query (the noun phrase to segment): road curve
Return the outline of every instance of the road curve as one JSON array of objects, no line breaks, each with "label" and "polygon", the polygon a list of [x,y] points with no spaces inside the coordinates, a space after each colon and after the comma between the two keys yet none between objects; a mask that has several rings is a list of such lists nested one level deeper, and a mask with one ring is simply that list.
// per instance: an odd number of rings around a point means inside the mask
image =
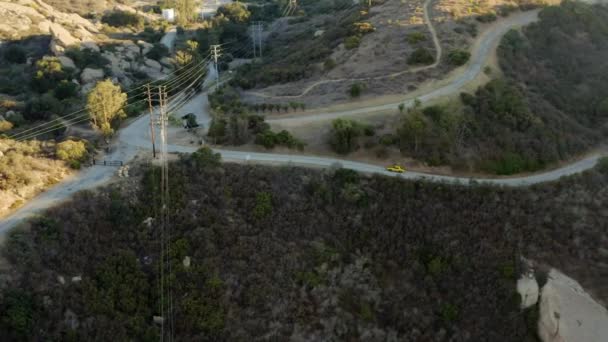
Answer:
[{"label": "road curve", "polygon": [[[470,178],[428,174],[417,172],[407,172],[403,174],[397,174],[386,171],[383,167],[375,165],[334,158],[281,154],[234,151],[223,149],[214,149],[214,151],[220,153],[224,161],[270,164],[286,164],[305,167],[325,168],[337,165],[363,173],[373,174],[373,173],[413,180],[422,180],[467,185],[483,183],[493,185],[520,187],[556,180],[564,176],[572,175],[593,168],[601,157],[599,154],[591,156],[561,168],[528,176],[512,178]],[[4,234],[24,220],[68,199],[76,192],[97,187],[104,184],[112,178],[116,172],[117,167],[107,167],[95,166],[87,169],[36,197],[11,215],[0,222],[0,235]],[[149,129],[149,120],[148,116],[142,116],[120,131],[116,149],[107,156],[106,160],[122,160],[126,162],[132,160],[139,151],[150,150]],[[190,146],[168,145],[168,151],[174,153],[192,153],[198,148]]]},{"label": "road curve", "polygon": [[[527,176],[512,178],[480,178],[476,179],[411,172],[400,174],[390,173],[380,166],[340,159],[297,155],[246,152],[215,149],[216,152],[220,153],[225,161],[273,164],[290,164],[300,166],[325,168],[339,163],[343,167],[366,173],[375,173],[407,179],[420,179],[429,181],[453,183],[468,185],[472,182],[506,186],[526,186],[559,179],[561,177],[578,173],[593,168],[602,155],[596,154],[561,168]],[[109,181],[116,172],[116,167],[97,167],[89,168],[58,184],[30,201],[18,210],[0,222],[0,235],[4,234],[20,222],[68,199],[76,192],[97,187]],[[114,150],[107,154],[106,160],[119,160],[127,162],[133,159],[139,151],[150,151],[149,128],[149,116],[143,115],[119,131]],[[457,91],[465,84],[476,77],[490,52],[492,47],[504,33],[515,25],[506,25],[500,29],[490,32],[482,38],[479,53],[474,55],[468,68],[461,78],[446,86],[420,97],[422,102]],[[348,115],[364,114],[374,110],[393,109],[399,104],[389,104],[380,106],[364,108],[340,113],[330,113],[303,119],[309,120],[325,120]],[[191,153],[197,148],[190,146],[169,145],[168,150],[172,152]],[[534,21],[537,13],[529,13],[520,16],[517,25],[522,25]],[[297,123],[304,118],[300,117],[273,121],[284,123]],[[195,106],[201,110],[199,117],[208,117],[201,106]],[[196,98],[192,101],[200,101]]]}]

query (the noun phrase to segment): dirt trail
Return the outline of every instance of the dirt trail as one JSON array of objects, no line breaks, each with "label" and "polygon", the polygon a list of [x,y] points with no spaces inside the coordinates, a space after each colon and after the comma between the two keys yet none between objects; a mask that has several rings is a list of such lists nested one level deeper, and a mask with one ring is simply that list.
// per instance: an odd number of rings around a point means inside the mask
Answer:
[{"label": "dirt trail", "polygon": [[425,88],[423,93],[406,94],[374,98],[368,104],[362,101],[336,105],[335,108],[330,107],[297,114],[268,117],[267,122],[279,125],[284,128],[301,126],[316,122],[331,120],[342,117],[363,116],[381,112],[395,111],[399,104],[403,104],[407,107],[412,106],[416,98],[424,103],[457,94],[468,84],[482,74],[483,67],[494,52],[503,35],[511,29],[527,25],[538,20],[538,10],[515,14],[498,22],[483,34],[474,45],[469,62],[464,66],[453,71],[446,79],[431,81],[431,86]]},{"label": "dirt trail", "polygon": [[381,76],[360,78],[347,78],[322,80],[315,82],[307,87],[298,95],[287,95],[277,96],[266,94],[262,92],[246,92],[246,94],[265,98],[282,99],[294,99],[303,97],[319,86],[324,84],[344,82],[350,82],[378,80],[397,77],[406,74],[414,73],[438,67],[442,57],[443,50],[437,35],[436,30],[430,19],[429,13],[430,11],[429,7],[433,0],[427,0],[424,5],[424,14],[425,22],[432,36],[436,52],[435,62],[430,65],[418,67]]}]

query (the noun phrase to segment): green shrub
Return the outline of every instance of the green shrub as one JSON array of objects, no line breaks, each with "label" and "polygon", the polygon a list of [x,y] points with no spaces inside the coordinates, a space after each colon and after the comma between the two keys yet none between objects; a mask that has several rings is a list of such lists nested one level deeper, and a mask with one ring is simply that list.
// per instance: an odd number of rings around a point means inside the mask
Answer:
[{"label": "green shrub", "polygon": [[481,15],[477,17],[476,16],[476,20],[483,23],[487,23],[492,22],[497,20],[497,15],[494,13],[488,13],[486,14]]},{"label": "green shrub", "polygon": [[255,141],[256,144],[263,146],[267,149],[271,149],[275,147],[276,143],[276,138],[275,133],[270,130],[267,130],[258,134],[257,135]]},{"label": "green shrub", "polygon": [[598,171],[604,174],[608,175],[608,157],[603,157],[598,160],[597,165],[596,167]]},{"label": "green shrub", "polygon": [[429,106],[424,108],[422,113],[436,123],[439,123],[441,118],[444,114],[444,111],[442,107],[438,105],[432,105],[434,106]]},{"label": "green shrub", "polygon": [[361,39],[359,36],[351,36],[347,38],[346,38],[344,42],[346,48],[348,49],[352,49],[356,48],[360,45]]},{"label": "green shrub", "polygon": [[70,98],[73,98],[78,96],[78,85],[73,82],[66,80],[62,80],[57,86],[53,92],[54,95],[57,99],[62,100]]},{"label": "green shrub", "polygon": [[352,85],[351,86],[349,92],[350,96],[353,98],[361,97],[360,96],[361,94],[364,89],[364,85],[360,83],[356,83]]},{"label": "green shrub", "polygon": [[425,34],[422,32],[411,32],[413,33],[409,33],[406,37],[407,42],[412,45],[413,45],[426,40],[427,38],[426,34]]},{"label": "green shrub", "polygon": [[276,146],[284,146],[290,149],[300,149],[300,150],[304,148],[304,143],[292,136],[290,132],[283,130],[278,133],[274,132],[267,128],[266,130],[256,135],[255,143],[259,145],[263,146],[268,149],[274,148]]},{"label": "green shrub", "polygon": [[69,162],[70,169],[71,168],[75,170],[79,170],[81,167],[81,162],[76,160],[73,160]]},{"label": "green shrub", "polygon": [[30,295],[24,292],[18,290],[14,290],[5,294],[2,305],[4,309],[2,320],[3,325],[5,324],[10,330],[14,331],[23,337],[30,335],[30,328],[34,320],[34,315],[35,307],[34,302]]},{"label": "green shrub", "polygon": [[471,56],[470,52],[463,50],[453,50],[448,53],[448,62],[453,65],[460,66],[461,66],[467,63]]},{"label": "green shrub", "polygon": [[325,60],[324,64],[324,68],[327,72],[328,71],[332,69],[335,68],[336,64],[336,63],[333,59],[329,58]]},{"label": "green shrub", "polygon": [[31,120],[44,120],[48,119],[53,115],[57,115],[63,112],[63,105],[53,94],[49,92],[42,95],[42,96],[34,98],[28,102],[26,106],[25,115],[26,119]]},{"label": "green shrub", "polygon": [[66,140],[56,145],[56,154],[59,159],[68,162],[72,165],[76,165],[80,168],[80,162],[84,160],[88,155],[86,147],[86,143],[83,141]]},{"label": "green shrub", "polygon": [[397,144],[399,141],[399,139],[397,135],[392,134],[388,133],[390,134],[385,134],[381,136],[379,141],[380,143],[381,144],[385,146],[389,146]]},{"label": "green shrub", "polygon": [[9,45],[4,52],[4,58],[7,62],[17,64],[23,64],[25,63],[27,58],[25,50],[21,47],[17,45]]},{"label": "green shrub", "polygon": [[332,129],[331,129],[329,142],[332,147],[337,153],[344,154],[354,151],[359,148],[359,144],[357,142],[357,138],[360,137],[363,132],[363,125],[356,121],[347,119],[337,119],[332,122]]},{"label": "green shrub", "polygon": [[435,257],[431,259],[427,265],[427,271],[434,277],[438,277],[445,269],[447,265],[446,264],[441,257]]},{"label": "green shrub", "polygon": [[221,166],[221,155],[218,153],[214,153],[212,149],[208,147],[202,147],[191,155],[191,159],[195,164],[199,168],[208,168],[206,167],[215,168]]},{"label": "green shrub", "polygon": [[8,121],[14,125],[12,126],[18,126],[16,127],[23,125],[26,121],[22,114],[18,112],[16,112],[16,113],[5,119]]},{"label": "green shrub", "polygon": [[441,306],[441,316],[443,320],[447,322],[451,322],[455,321],[458,317],[458,308],[454,305],[450,303],[446,303]]},{"label": "green shrub", "polygon": [[114,27],[124,27],[129,26],[139,28],[143,27],[144,21],[143,17],[136,14],[124,11],[117,10],[104,14],[101,20],[104,23]]},{"label": "green shrub", "polygon": [[59,60],[55,57],[50,57],[46,56],[36,62],[36,70],[33,78],[31,82],[31,85],[33,89],[40,93],[44,93],[57,87],[60,81],[70,79],[70,73],[64,70]]},{"label": "green shrub", "polygon": [[106,58],[101,55],[101,53],[89,48],[81,49],[77,47],[73,47],[66,50],[65,55],[73,60],[76,66],[80,69],[89,68],[93,68],[98,69],[102,68],[110,63]]},{"label": "green shrub", "polygon": [[272,198],[270,193],[266,192],[260,192],[256,194],[256,202],[255,206],[253,210],[253,214],[254,218],[258,220],[263,219],[269,216],[272,212],[273,207],[272,204]]},{"label": "green shrub", "polygon": [[434,63],[435,59],[431,52],[428,49],[421,47],[419,48],[418,48],[408,57],[407,62],[408,64],[412,65],[416,64],[429,65]]}]

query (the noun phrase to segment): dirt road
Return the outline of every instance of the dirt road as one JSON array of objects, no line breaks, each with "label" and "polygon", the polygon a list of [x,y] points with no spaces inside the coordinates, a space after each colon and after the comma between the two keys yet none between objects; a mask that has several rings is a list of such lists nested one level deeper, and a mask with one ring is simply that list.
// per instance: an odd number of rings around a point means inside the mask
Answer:
[{"label": "dirt road", "polygon": [[437,67],[441,60],[443,52],[441,45],[434,26],[429,15],[430,10],[429,7],[433,0],[427,0],[424,5],[424,14],[425,22],[431,34],[435,47],[436,55],[434,64],[418,67],[402,71],[381,76],[362,78],[352,78],[330,79],[322,80],[315,82],[308,86],[298,95],[287,95],[277,96],[268,94],[261,92],[247,92],[247,94],[265,98],[282,99],[294,99],[303,97],[319,86],[324,84],[346,82],[355,82],[362,81],[379,80],[397,77],[405,74],[414,73]]},{"label": "dirt road", "polygon": [[[473,48],[469,63],[453,77],[449,83],[416,98],[424,103],[442,97],[457,93],[468,83],[474,80],[482,71],[484,65],[504,34],[513,28],[524,26],[537,20],[538,16],[538,11],[532,11],[515,14],[491,28],[483,34]],[[367,115],[365,114],[381,111],[395,111],[401,102],[407,107],[412,106],[415,99],[408,95],[404,95],[402,100],[373,106],[363,106],[359,108],[345,111],[328,112],[319,111],[311,115],[301,114],[281,117],[267,120],[270,123],[280,124],[283,127],[296,126],[308,124],[314,122],[331,120],[342,117]]]}]

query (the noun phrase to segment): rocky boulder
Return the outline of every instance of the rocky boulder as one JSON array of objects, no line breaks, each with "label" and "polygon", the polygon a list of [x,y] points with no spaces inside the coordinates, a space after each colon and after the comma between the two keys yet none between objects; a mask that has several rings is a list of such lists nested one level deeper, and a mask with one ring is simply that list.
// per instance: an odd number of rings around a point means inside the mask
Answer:
[{"label": "rocky boulder", "polygon": [[80,43],[79,40],[72,36],[73,35],[62,26],[56,23],[49,23],[49,29],[54,41],[56,41],[58,45],[62,46],[64,48]]},{"label": "rocky boulder", "polygon": [[35,21],[44,20],[44,17],[34,9],[23,5],[12,2],[6,2],[2,1],[0,4],[0,23],[0,34],[7,37],[14,38],[20,38],[21,33],[29,31]]},{"label": "rocky boulder", "polygon": [[163,66],[169,68],[173,68],[174,64],[173,60],[169,57],[165,57],[161,59],[160,62]]},{"label": "rocky boulder", "polygon": [[521,299],[521,307],[526,308],[530,307],[534,305],[538,302],[539,292],[539,287],[533,273],[529,274],[531,273],[522,275],[520,279],[518,279],[517,284],[517,291],[520,295]]},{"label": "rocky boulder", "polygon": [[146,59],[144,62],[144,64],[148,67],[159,71],[162,70],[162,65],[158,62],[154,60],[150,59]]},{"label": "rocky boulder", "polygon": [[103,78],[104,76],[104,71],[101,69],[85,68],[82,72],[80,76],[83,85],[84,84],[92,83]]},{"label": "rocky boulder", "polygon": [[142,65],[137,69],[141,72],[147,74],[150,78],[155,80],[164,78],[165,76],[166,75],[159,70],[155,68],[148,67],[144,65]]},{"label": "rocky boulder", "polygon": [[90,41],[88,41],[81,43],[80,49],[89,49],[98,52],[100,52],[100,49],[98,45],[94,42]]},{"label": "rocky boulder", "polygon": [[153,48],[153,44],[151,44],[141,40],[139,40],[138,42],[137,40],[137,45],[140,46],[142,54],[145,55]]},{"label": "rocky boulder", "polygon": [[608,334],[608,311],[588,294],[579,283],[554,269],[549,272],[547,283],[542,287],[539,311],[538,334],[543,342],[556,342],[561,341],[570,342],[585,342],[606,341]]},{"label": "rocky boulder", "polygon": [[61,56],[57,57],[62,66],[62,67],[67,68],[77,69],[77,68],[73,60],[70,58],[66,56]]}]

